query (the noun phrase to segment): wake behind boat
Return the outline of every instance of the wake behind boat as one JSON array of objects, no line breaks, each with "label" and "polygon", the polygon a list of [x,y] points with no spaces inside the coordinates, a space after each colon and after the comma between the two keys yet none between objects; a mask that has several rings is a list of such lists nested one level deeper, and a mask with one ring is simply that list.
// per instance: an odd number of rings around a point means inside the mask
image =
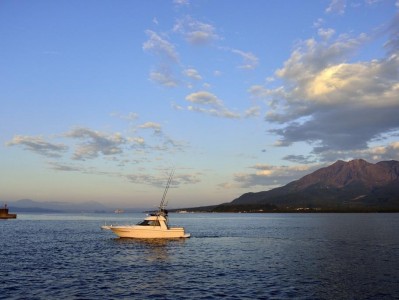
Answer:
[{"label": "wake behind boat", "polygon": [[173,177],[174,171],[172,171],[170,175],[166,186],[164,192],[158,211],[152,214],[147,217],[141,222],[135,225],[105,225],[101,227],[104,229],[109,229],[113,231],[116,235],[122,238],[154,238],[158,239],[181,238],[189,238],[191,234],[185,233],[184,227],[173,227],[169,226],[168,221],[168,211],[164,208],[166,207],[165,203],[166,195],[170,186]]}]

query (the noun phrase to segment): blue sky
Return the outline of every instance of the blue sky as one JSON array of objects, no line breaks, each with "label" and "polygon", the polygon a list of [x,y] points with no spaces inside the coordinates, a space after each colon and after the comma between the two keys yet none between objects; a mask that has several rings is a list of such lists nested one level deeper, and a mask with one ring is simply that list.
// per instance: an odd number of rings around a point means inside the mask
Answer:
[{"label": "blue sky", "polygon": [[246,192],[256,192],[280,186],[340,159],[362,158],[372,162],[399,158],[399,0],[252,1],[188,1],[70,1],[1,1],[0,6],[0,177],[0,201],[10,201],[26,198],[43,201],[100,202],[115,207],[152,207],[158,204],[171,169],[176,168],[173,186],[169,193],[169,207],[206,205],[228,202]]}]

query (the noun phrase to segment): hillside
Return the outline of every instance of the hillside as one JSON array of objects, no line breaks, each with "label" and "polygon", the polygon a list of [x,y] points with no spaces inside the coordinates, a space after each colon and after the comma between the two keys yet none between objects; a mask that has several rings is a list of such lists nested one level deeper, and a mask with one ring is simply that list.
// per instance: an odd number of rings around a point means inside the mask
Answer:
[{"label": "hillside", "polygon": [[220,205],[216,207],[215,211],[229,211],[234,210],[233,207],[249,207],[282,210],[312,209],[317,210],[336,210],[340,211],[344,210],[357,211],[399,211],[399,161],[383,161],[373,164],[361,159],[357,159],[348,162],[338,161],[327,167],[318,170],[286,185],[269,191],[254,193],[246,193],[229,203]]}]

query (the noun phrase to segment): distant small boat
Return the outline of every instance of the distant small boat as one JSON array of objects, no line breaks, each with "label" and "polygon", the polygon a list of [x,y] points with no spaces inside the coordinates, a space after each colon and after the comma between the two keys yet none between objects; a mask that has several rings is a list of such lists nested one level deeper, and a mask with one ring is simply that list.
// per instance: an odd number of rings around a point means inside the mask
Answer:
[{"label": "distant small boat", "polygon": [[147,217],[141,222],[135,225],[114,225],[116,226],[111,225],[109,226],[105,225],[101,228],[112,230],[117,236],[124,238],[143,238],[147,239],[152,238],[158,239],[181,238],[189,238],[191,234],[185,233],[184,227],[170,227],[168,223],[168,212],[165,208],[165,201],[166,195],[172,180],[174,171],[172,171],[169,177],[158,211],[152,214]]},{"label": "distant small boat", "polygon": [[122,209],[117,209],[113,212],[117,214],[118,214],[126,212]]},{"label": "distant small boat", "polygon": [[0,219],[14,219],[18,216],[15,214],[9,214],[9,210],[7,206],[7,203],[6,205],[5,203],[4,208],[0,208]]}]

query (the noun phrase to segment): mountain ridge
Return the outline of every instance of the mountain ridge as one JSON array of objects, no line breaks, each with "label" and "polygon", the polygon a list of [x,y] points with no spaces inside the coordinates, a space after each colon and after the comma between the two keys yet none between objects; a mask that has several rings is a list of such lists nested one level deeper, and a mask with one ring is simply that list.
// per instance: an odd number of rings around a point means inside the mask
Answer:
[{"label": "mountain ridge", "polygon": [[340,160],[329,166],[317,170],[310,174],[304,176],[281,187],[266,191],[254,193],[246,193],[235,199],[224,206],[234,205],[273,205],[282,208],[343,208],[354,209],[358,208],[393,209],[399,209],[399,162],[394,160],[388,161],[382,161],[375,164],[366,161],[362,159],[356,159],[348,162]]}]

